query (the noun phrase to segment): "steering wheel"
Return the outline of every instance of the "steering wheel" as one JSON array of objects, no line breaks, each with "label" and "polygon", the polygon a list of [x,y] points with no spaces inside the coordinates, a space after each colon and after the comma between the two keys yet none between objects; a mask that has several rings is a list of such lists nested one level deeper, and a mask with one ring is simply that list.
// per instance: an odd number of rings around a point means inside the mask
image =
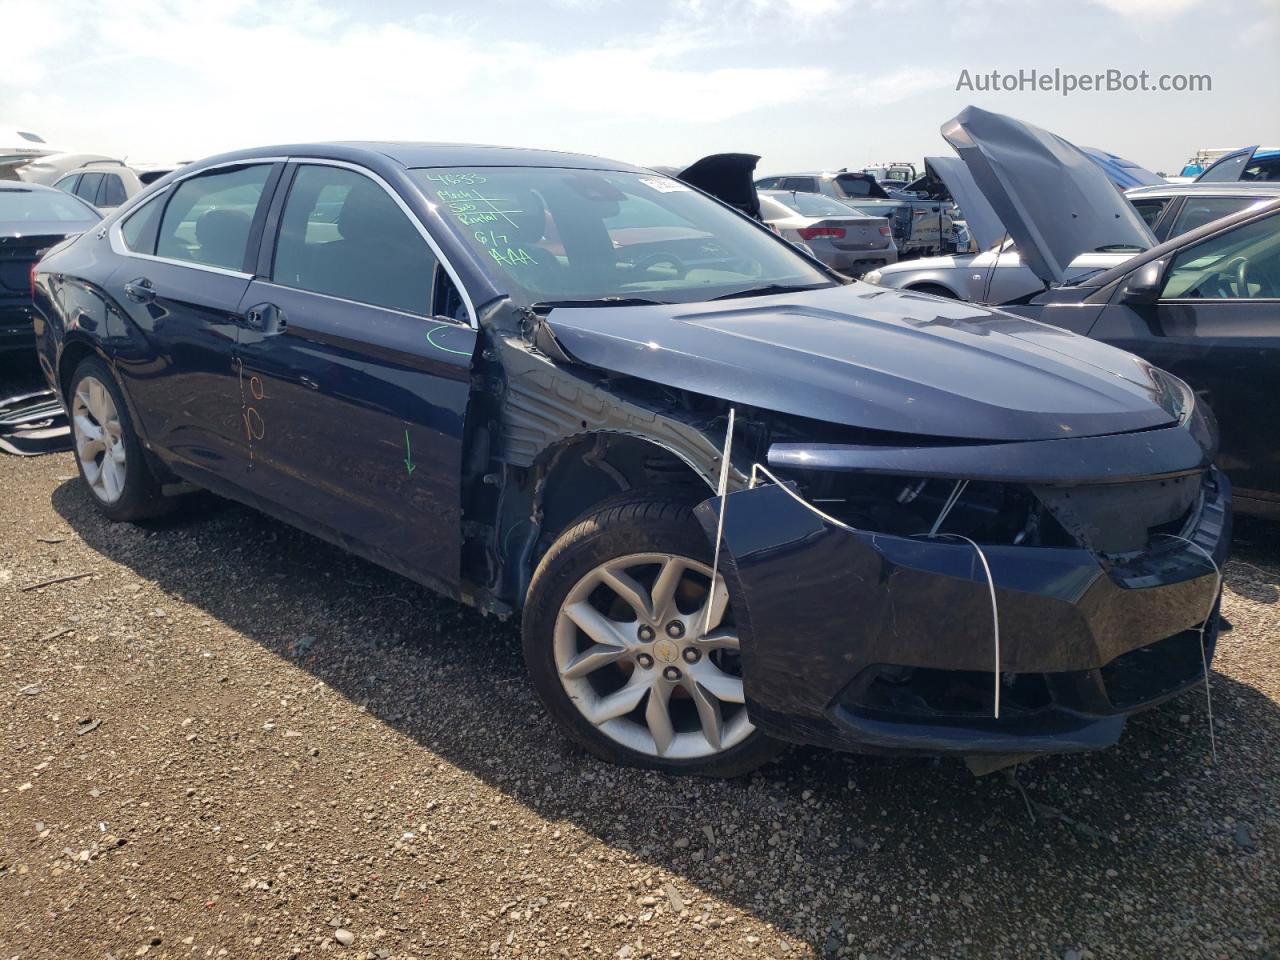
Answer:
[{"label": "steering wheel", "polygon": [[1222,273],[1230,276],[1234,289],[1234,297],[1239,298],[1246,298],[1250,297],[1249,284],[1250,263],[1245,257],[1236,257],[1228,263]]},{"label": "steering wheel", "polygon": [[684,278],[690,269],[677,257],[671,253],[657,252],[638,258],[633,262],[632,269],[634,273],[640,273],[646,271],[659,264],[669,264],[674,267],[677,277]]}]

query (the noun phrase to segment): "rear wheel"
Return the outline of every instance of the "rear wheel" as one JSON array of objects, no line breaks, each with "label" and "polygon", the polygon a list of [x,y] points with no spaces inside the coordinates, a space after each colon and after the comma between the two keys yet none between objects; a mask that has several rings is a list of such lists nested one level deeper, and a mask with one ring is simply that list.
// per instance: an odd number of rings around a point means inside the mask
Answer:
[{"label": "rear wheel", "polygon": [[613,762],[677,773],[725,776],[744,774],[775,756],[783,746],[757,731],[746,713],[739,642],[722,576],[712,595],[710,547],[689,506],[661,495],[641,492],[613,500],[579,520],[556,541],[535,572],[524,614],[524,652],[533,682],[546,707],[573,739],[595,754]]},{"label": "rear wheel", "polygon": [[159,484],[150,469],[117,385],[105,363],[97,357],[89,357],[81,362],[72,376],[69,397],[74,452],[81,475],[100,511],[114,521],[135,521],[159,515],[170,509],[171,501],[162,495]]}]

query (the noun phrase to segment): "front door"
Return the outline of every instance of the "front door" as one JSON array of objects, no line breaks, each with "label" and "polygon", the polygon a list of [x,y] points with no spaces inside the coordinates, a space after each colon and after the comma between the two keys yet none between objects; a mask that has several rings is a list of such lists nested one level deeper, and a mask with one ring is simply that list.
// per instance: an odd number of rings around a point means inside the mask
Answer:
[{"label": "front door", "polygon": [[1089,335],[1131,351],[1184,379],[1215,411],[1221,431],[1220,465],[1227,471],[1240,496],[1280,501],[1280,336],[1280,218],[1280,214],[1247,223],[1180,251],[1165,272],[1160,300],[1152,305],[1130,305],[1122,302],[1123,288],[1103,310]]},{"label": "front door", "polygon": [[457,585],[461,534],[460,480],[464,415],[470,391],[471,361],[477,338],[467,316],[448,300],[453,287],[415,223],[382,183],[350,167],[303,162],[285,174],[290,186],[278,208],[274,253],[263,277],[249,284],[241,308],[246,321],[239,331],[237,375],[248,458],[245,483],[261,497],[326,529],[384,564],[446,587]]}]

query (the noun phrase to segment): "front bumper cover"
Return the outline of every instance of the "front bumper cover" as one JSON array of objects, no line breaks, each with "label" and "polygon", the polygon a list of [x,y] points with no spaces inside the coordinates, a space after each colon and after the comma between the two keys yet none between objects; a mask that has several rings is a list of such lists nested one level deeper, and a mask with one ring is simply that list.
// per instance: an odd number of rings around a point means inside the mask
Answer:
[{"label": "front bumper cover", "polygon": [[[752,719],[764,731],[781,739],[859,751],[995,754],[1062,752],[1108,747],[1118,741],[1126,715],[1146,709],[1204,680],[1198,627],[1213,609],[1204,637],[1210,653],[1216,640],[1218,576],[1199,550],[1174,537],[1154,539],[1146,552],[1121,564],[1106,561],[1084,547],[983,546],[994,584],[1000,622],[1001,717],[992,718],[993,635],[990,591],[979,557],[969,543],[850,531],[827,522],[774,484],[727,495],[721,561],[741,641],[746,700]],[[1225,477],[1210,467],[1186,537],[1223,564],[1230,538],[1230,489]],[[710,538],[715,536],[719,499],[700,504],[697,513]]]}]

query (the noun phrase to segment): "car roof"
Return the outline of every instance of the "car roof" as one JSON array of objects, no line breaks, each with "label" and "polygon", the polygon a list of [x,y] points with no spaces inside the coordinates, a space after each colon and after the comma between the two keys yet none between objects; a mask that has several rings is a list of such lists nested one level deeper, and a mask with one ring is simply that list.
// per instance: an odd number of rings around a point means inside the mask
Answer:
[{"label": "car roof", "polygon": [[350,161],[389,160],[406,168],[478,166],[555,167],[636,172],[643,173],[653,171],[626,163],[588,155],[549,150],[455,143],[376,141],[330,141],[266,146],[227,153],[199,161],[197,167],[257,158],[298,156]]},{"label": "car roof", "polygon": [[1159,259],[1196,243],[1205,238],[1259,218],[1275,214],[1280,208],[1280,196],[1262,206],[1252,207],[1210,222],[1166,241],[1126,261],[1121,265],[1087,278],[1087,287],[1103,288],[1119,277],[1126,275],[1136,266]]},{"label": "car roof", "polygon": [[1125,196],[1130,200],[1148,197],[1158,197],[1192,195],[1215,195],[1236,196],[1243,195],[1265,197],[1273,195],[1280,196],[1280,181],[1245,181],[1157,184],[1139,187],[1125,191]]}]

